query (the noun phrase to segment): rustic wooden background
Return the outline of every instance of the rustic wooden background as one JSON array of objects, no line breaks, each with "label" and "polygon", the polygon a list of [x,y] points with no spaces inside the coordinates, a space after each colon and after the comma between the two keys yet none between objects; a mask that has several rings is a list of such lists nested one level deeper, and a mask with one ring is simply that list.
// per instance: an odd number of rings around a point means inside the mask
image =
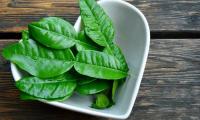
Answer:
[{"label": "rustic wooden background", "polygon": [[[145,15],[150,25],[151,33],[151,42],[150,51],[144,75],[136,102],[131,115],[127,120],[200,120],[200,0],[129,0],[127,1],[139,8]],[[0,0],[0,53],[4,46],[17,41],[20,37],[20,31],[26,28],[27,24],[32,21],[34,21],[46,16],[57,16],[62,17],[74,23],[79,14],[79,8],[76,0]],[[0,55],[0,120],[111,120],[104,118],[91,116],[54,107],[38,102],[28,102],[19,100],[19,91],[15,88],[13,79],[10,71],[9,62],[5,60]]]}]

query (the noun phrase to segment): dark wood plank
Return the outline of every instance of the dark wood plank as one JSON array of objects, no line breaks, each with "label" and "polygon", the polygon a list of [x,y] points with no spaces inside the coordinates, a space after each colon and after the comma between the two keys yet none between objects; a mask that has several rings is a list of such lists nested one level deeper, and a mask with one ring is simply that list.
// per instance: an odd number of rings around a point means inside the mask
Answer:
[{"label": "dark wood plank", "polygon": [[[151,42],[150,52],[145,72],[140,89],[136,102],[131,115],[127,120],[199,120],[200,118],[200,68],[200,39],[152,39]],[[15,87],[9,67],[9,63],[1,58],[0,59],[0,92],[1,90],[0,99],[0,120],[6,120],[4,119],[15,120],[41,120],[45,119],[52,120],[75,119],[86,120],[84,119],[93,120],[106,120],[106,118],[96,117],[82,114],[66,110],[61,109],[54,107],[38,102],[31,102],[21,101],[18,96],[19,93]],[[0,51],[6,45],[17,40],[0,40]]]},{"label": "dark wood plank", "polygon": [[[79,14],[79,8],[76,0],[58,0],[54,1],[48,0],[0,0],[0,32],[18,32],[22,30],[22,29],[26,29],[27,24],[33,21],[39,20],[40,18],[48,16],[58,16],[64,18],[72,23],[74,23],[77,18]],[[139,8],[146,16],[149,23],[152,31],[200,31],[200,0],[147,0],[149,1],[143,0],[127,0],[132,4]]]},{"label": "dark wood plank", "polygon": [[200,39],[152,39],[151,42],[150,52],[147,63],[139,94],[137,98],[136,104],[129,119],[140,120],[199,120],[200,118],[200,80],[199,82],[200,76],[200,53],[199,55],[200,49]]}]

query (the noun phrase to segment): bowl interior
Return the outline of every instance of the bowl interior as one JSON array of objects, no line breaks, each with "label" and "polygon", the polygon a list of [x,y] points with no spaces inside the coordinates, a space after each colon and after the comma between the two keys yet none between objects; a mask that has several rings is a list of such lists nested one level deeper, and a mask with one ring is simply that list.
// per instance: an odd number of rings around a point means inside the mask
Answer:
[{"label": "bowl interior", "polygon": [[[149,48],[150,35],[149,34],[149,28],[146,20],[142,14],[138,9],[131,5],[125,2],[117,0],[103,0],[98,2],[110,17],[114,23],[116,34],[115,39],[116,43],[120,46],[126,58],[130,70],[129,72],[130,76],[129,76],[124,84],[118,89],[116,97],[116,105],[115,105],[108,109],[102,110],[98,110],[90,108],[92,101],[91,97],[86,96],[74,95],[69,99],[63,102],[48,102],[48,104],[54,105],[60,107],[77,111],[106,117],[119,118],[127,118],[130,113],[136,98],[140,84],[144,69],[146,61]],[[14,79],[16,80],[20,79],[23,75],[15,65],[11,63],[11,67]],[[80,16],[74,27],[78,32],[80,29]]]}]

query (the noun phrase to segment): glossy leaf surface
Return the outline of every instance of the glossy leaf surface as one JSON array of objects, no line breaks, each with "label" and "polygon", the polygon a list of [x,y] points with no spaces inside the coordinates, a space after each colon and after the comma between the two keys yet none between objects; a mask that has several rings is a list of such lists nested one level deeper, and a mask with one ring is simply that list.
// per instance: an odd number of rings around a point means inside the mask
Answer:
[{"label": "glossy leaf surface", "polygon": [[101,80],[97,80],[92,82],[91,82],[87,84],[81,85],[79,85],[76,89],[76,90],[78,93],[87,95],[88,94],[95,94],[105,90],[109,88],[109,82],[104,80],[105,81]]},{"label": "glossy leaf surface", "polygon": [[54,99],[64,97],[69,95],[73,92],[76,87],[76,79],[74,79],[74,77],[69,74],[65,74],[65,75],[58,76],[58,77],[43,79],[35,77],[27,77],[23,78],[20,80],[16,82],[16,84],[17,88],[23,92],[33,96],[36,97],[44,99]]},{"label": "glossy leaf surface", "polygon": [[26,71],[32,75],[37,76],[41,78],[47,78],[57,76],[66,72],[73,66],[74,57],[70,49],[58,50],[53,49],[49,49],[32,40],[33,39],[29,39],[27,40],[22,40],[17,43],[10,45],[3,49],[3,56],[8,60],[9,60],[17,65],[22,69]]},{"label": "glossy leaf surface", "polygon": [[77,51],[88,50],[97,50],[97,51],[101,49],[102,48],[95,43],[88,37],[85,35],[84,31],[81,31],[80,33],[79,31],[78,38],[76,41],[76,46],[75,44]]},{"label": "glossy leaf surface", "polygon": [[92,77],[96,78],[105,79],[118,79],[123,78],[127,76],[127,72],[122,69],[121,64],[115,57],[102,52],[92,51],[87,50],[89,51],[87,51],[82,51],[78,53],[76,57],[76,61],[74,65],[76,71],[81,74]]},{"label": "glossy leaf surface", "polygon": [[96,99],[93,103],[91,107],[93,108],[100,109],[104,109],[109,107],[110,106],[110,102],[108,97],[102,93],[96,95]]},{"label": "glossy leaf surface", "polygon": [[111,20],[102,8],[97,4],[95,0],[79,0],[80,8],[80,12],[82,20],[84,25],[84,29],[86,33],[93,41],[102,46],[107,46],[107,41],[112,41],[114,38],[114,30],[113,25]]},{"label": "glossy leaf surface", "polygon": [[44,45],[51,48],[58,49],[70,48],[71,47],[75,44],[75,40],[77,36],[74,28],[71,24],[64,20],[60,18],[54,17],[49,17],[43,19],[38,22],[34,22],[28,25],[28,27],[31,37],[32,37],[39,42]]},{"label": "glossy leaf surface", "polygon": [[128,70],[128,66],[125,58],[119,46],[113,43],[109,42],[109,46],[104,49],[104,52],[114,56],[119,60],[123,69],[123,70],[128,72],[129,68]]}]

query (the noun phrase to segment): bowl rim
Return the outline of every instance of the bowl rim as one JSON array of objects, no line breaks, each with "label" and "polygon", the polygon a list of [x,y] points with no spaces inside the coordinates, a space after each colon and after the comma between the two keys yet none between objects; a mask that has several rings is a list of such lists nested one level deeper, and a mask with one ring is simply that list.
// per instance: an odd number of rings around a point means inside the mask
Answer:
[{"label": "bowl rim", "polygon": [[[146,31],[146,43],[143,58],[142,57],[143,64],[142,64],[138,73],[137,81],[135,86],[135,90],[133,91],[131,101],[129,106],[127,110],[124,114],[117,115],[109,113],[104,113],[96,111],[90,110],[83,108],[66,104],[59,102],[52,102],[40,101],[54,106],[56,106],[62,108],[71,110],[96,116],[98,116],[110,118],[120,119],[124,119],[128,118],[131,112],[137,96],[139,89],[140,85],[143,75],[146,63],[148,55],[150,43],[150,29],[147,21],[145,17],[141,11],[133,5],[125,1],[119,0],[101,0],[97,2],[100,3],[98,4],[109,2],[116,2],[121,4],[130,8],[138,14],[141,18],[144,23],[144,24]],[[21,75],[19,71],[18,70],[17,66],[13,63],[11,63],[11,70],[13,77],[15,81],[19,80],[21,77]],[[74,28],[77,30],[81,29],[80,28],[81,19],[80,16],[79,16],[75,23]]]}]

